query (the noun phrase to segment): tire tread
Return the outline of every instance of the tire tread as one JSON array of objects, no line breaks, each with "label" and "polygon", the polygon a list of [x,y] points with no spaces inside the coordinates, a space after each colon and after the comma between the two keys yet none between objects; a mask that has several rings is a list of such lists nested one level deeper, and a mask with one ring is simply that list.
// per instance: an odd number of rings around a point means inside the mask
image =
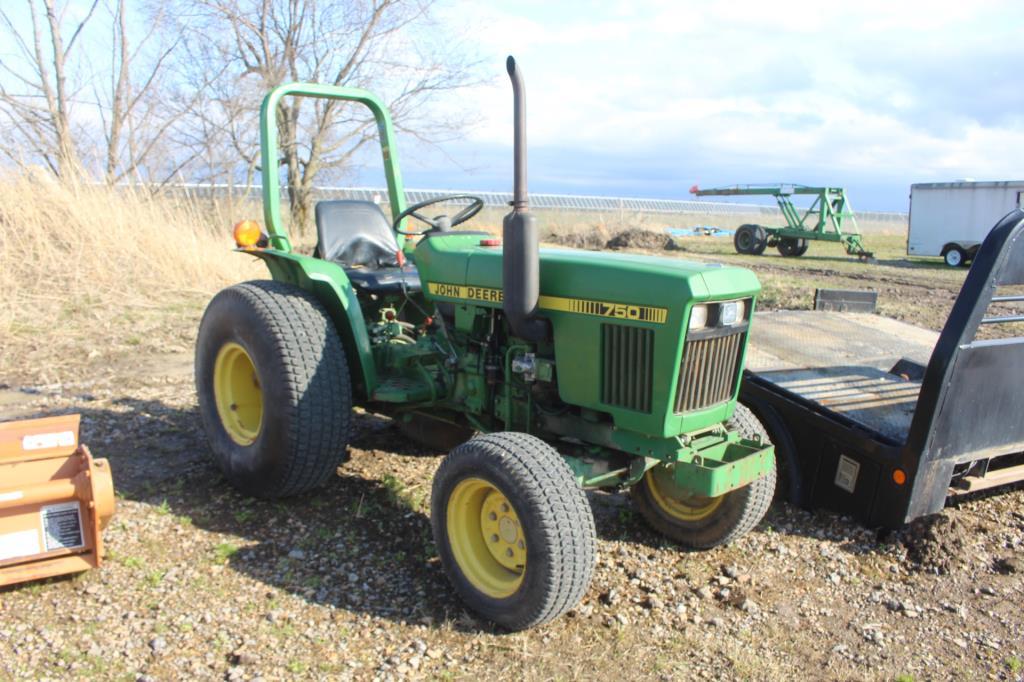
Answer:
[{"label": "tire tread", "polygon": [[[454,467],[461,456],[477,451],[500,460],[505,470],[530,499],[528,504],[539,512],[539,527],[531,529],[549,549],[551,569],[540,595],[526,612],[511,618],[502,618],[500,614],[487,614],[509,630],[521,630],[548,622],[574,607],[583,597],[590,585],[596,556],[596,531],[592,512],[585,494],[578,486],[571,470],[559,454],[547,443],[529,434],[513,432],[497,432],[478,436],[454,449],[442,463],[435,478],[434,499],[439,500],[442,493],[437,484],[447,479],[448,469]],[[434,508],[435,537],[439,535],[442,508],[440,504]]]}]

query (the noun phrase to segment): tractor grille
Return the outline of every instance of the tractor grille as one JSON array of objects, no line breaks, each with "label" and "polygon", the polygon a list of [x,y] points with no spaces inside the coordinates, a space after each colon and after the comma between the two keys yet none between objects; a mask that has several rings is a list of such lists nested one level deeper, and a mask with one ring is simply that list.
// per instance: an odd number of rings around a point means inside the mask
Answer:
[{"label": "tractor grille", "polygon": [[688,339],[685,346],[683,361],[679,377],[675,407],[676,414],[704,409],[731,399],[740,362],[740,358],[746,333],[744,329],[731,334]]},{"label": "tractor grille", "polygon": [[650,413],[653,367],[654,341],[654,330],[611,324],[602,324],[603,367],[601,387],[601,399],[603,403]]}]

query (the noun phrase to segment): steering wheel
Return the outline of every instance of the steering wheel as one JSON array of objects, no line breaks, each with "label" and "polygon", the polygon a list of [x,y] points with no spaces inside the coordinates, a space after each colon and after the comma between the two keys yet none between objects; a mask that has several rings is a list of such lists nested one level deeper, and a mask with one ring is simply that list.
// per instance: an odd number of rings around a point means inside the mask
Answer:
[{"label": "steering wheel", "polygon": [[[474,217],[483,208],[484,203],[481,198],[471,195],[447,195],[420,202],[408,207],[397,216],[393,222],[393,227],[396,233],[408,236],[418,236],[433,231],[444,232]],[[441,215],[431,219],[417,212],[431,205],[460,199],[467,199],[471,202],[461,209],[453,216]],[[403,220],[408,217],[413,217],[429,226],[425,229],[418,231],[403,230],[400,226]]]}]

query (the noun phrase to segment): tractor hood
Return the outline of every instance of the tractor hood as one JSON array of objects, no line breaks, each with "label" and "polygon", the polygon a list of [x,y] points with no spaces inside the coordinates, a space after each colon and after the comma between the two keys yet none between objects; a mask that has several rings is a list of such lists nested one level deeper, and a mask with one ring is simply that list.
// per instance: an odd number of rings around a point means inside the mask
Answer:
[{"label": "tractor hood", "polygon": [[[540,250],[540,310],[550,309],[551,297],[660,309],[665,323],[681,325],[685,309],[694,302],[755,296],[760,290],[760,284],[752,272],[742,268],[695,262],[666,257],[546,248]],[[499,247],[480,245],[481,236],[452,234],[424,239],[417,247],[415,257],[425,289],[431,298],[468,298],[497,305],[501,304],[502,276],[502,253]],[[461,287],[477,287],[483,291],[461,291],[465,296],[448,296],[443,293],[445,284]]]}]

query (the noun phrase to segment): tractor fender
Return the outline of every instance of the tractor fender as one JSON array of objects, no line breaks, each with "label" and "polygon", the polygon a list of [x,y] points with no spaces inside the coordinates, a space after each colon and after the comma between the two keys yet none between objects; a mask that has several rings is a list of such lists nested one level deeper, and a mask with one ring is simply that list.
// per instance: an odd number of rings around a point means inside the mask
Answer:
[{"label": "tractor fender", "polygon": [[314,295],[331,318],[343,341],[355,393],[364,397],[371,395],[377,384],[377,376],[370,342],[362,312],[351,282],[342,268],[334,263],[317,258],[269,249],[238,249],[265,261],[273,280],[289,283]]}]

